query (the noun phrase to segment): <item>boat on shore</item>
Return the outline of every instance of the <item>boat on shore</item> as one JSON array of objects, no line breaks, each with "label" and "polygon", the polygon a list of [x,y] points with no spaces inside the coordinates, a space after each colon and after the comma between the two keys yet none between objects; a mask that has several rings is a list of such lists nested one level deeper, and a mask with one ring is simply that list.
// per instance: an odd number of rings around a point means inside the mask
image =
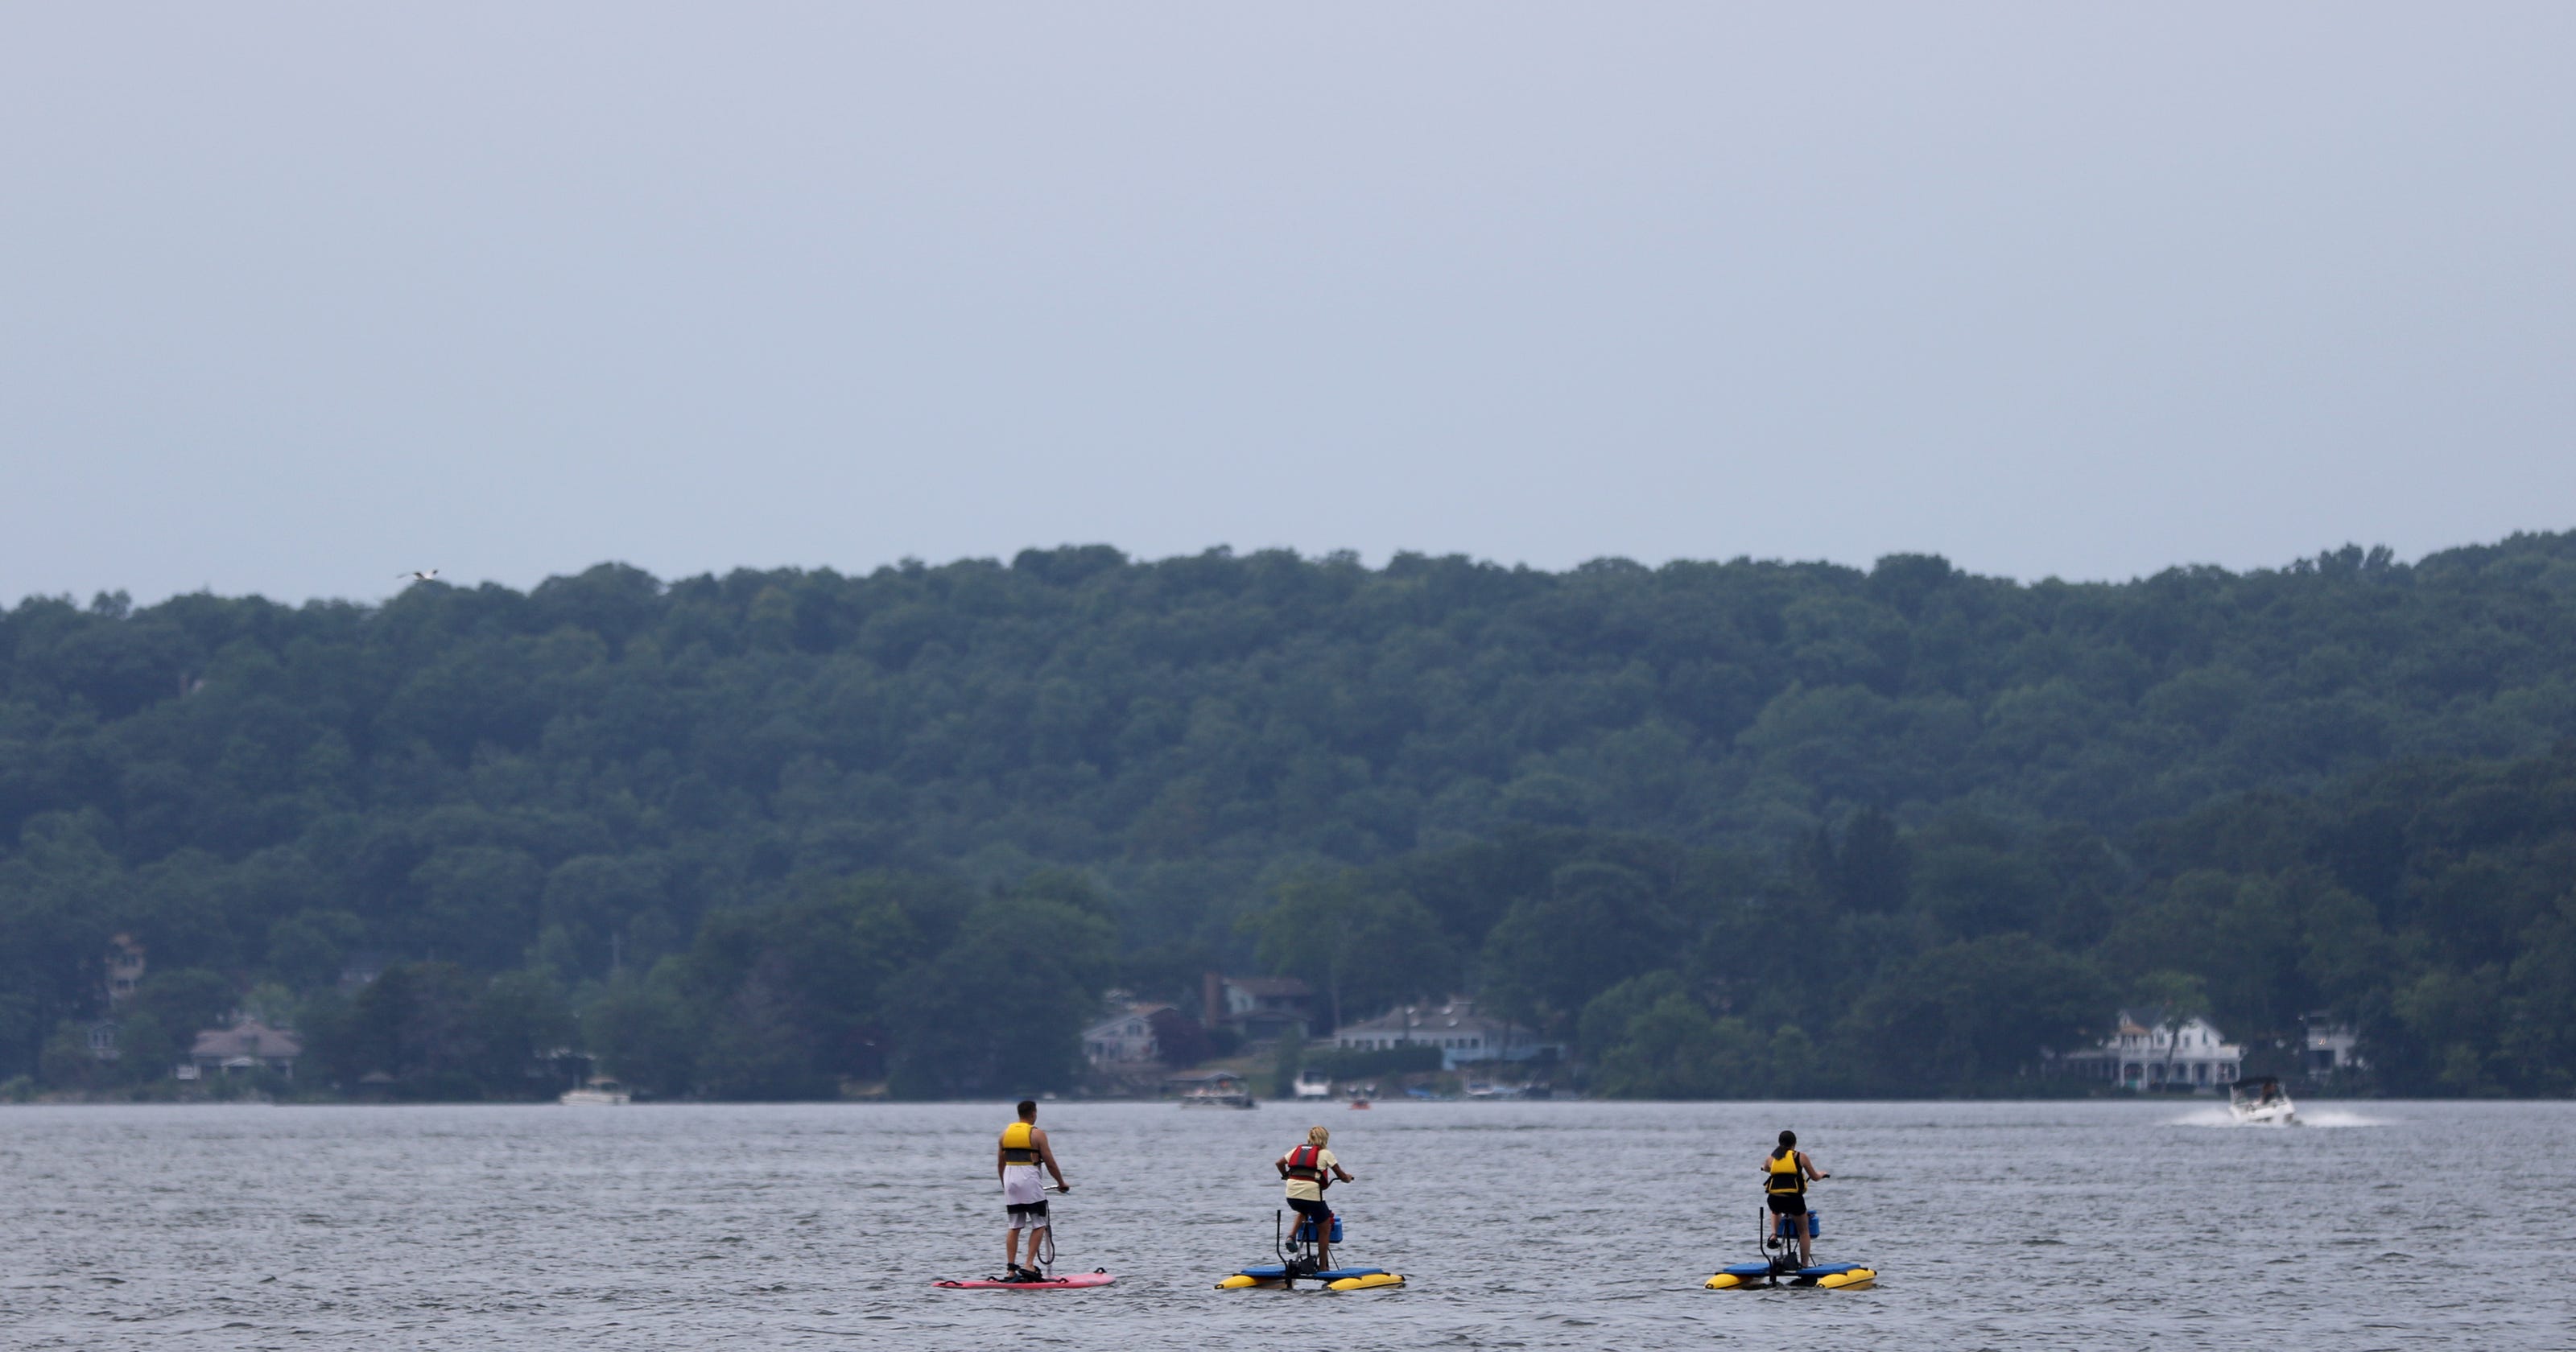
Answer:
[{"label": "boat on shore", "polygon": [[631,1103],[631,1094],[623,1084],[616,1080],[603,1077],[593,1077],[581,1086],[567,1091],[559,1096],[559,1103],[570,1106],[622,1106]]}]

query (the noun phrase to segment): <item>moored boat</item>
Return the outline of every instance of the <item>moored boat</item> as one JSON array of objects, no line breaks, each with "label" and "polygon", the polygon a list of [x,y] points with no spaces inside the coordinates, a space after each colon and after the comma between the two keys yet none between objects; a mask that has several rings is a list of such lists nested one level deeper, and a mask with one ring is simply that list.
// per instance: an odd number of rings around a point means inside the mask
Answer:
[{"label": "moored boat", "polygon": [[1252,1109],[1258,1106],[1242,1076],[1230,1071],[1203,1071],[1173,1075],[1165,1081],[1167,1089],[1178,1090],[1177,1099],[1181,1107]]},{"label": "moored boat", "polygon": [[593,1077],[584,1084],[559,1096],[559,1103],[566,1105],[621,1106],[632,1102],[628,1089],[618,1081],[603,1077]]}]

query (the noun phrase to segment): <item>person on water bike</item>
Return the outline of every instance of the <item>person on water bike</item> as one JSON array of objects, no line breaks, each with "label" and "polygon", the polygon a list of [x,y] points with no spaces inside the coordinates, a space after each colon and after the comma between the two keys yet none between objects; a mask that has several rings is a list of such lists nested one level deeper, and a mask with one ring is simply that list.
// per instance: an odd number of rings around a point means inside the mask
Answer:
[{"label": "person on water bike", "polygon": [[1825,1179],[1831,1176],[1819,1168],[1808,1154],[1797,1149],[1794,1131],[1783,1130],[1779,1135],[1778,1146],[1759,1166],[1765,1178],[1765,1196],[1771,1214],[1790,1218],[1793,1232],[1797,1238],[1800,1267],[1812,1264],[1812,1228],[1805,1197],[1807,1179]]},{"label": "person on water bike", "polygon": [[[1048,1228],[1048,1207],[1041,1168],[1053,1176],[1058,1192],[1070,1189],[1056,1161],[1046,1132],[1034,1126],[1038,1105],[1031,1099],[1017,1103],[1018,1120],[1002,1130],[997,1153],[997,1172],[1001,1182],[1009,1225],[1005,1240],[1008,1281],[1044,1281],[1040,1254],[1042,1240]],[[1028,1236],[1027,1266],[1020,1265],[1020,1241],[1024,1230]]]},{"label": "person on water bike", "polygon": [[1309,1128],[1306,1144],[1290,1149],[1274,1163],[1284,1183],[1287,1204],[1314,1227],[1318,1271],[1332,1270],[1330,1248],[1332,1213],[1323,1199],[1323,1191],[1334,1181],[1355,1182],[1355,1177],[1342,1168],[1334,1154],[1326,1147],[1330,1133],[1326,1127],[1318,1125]]}]

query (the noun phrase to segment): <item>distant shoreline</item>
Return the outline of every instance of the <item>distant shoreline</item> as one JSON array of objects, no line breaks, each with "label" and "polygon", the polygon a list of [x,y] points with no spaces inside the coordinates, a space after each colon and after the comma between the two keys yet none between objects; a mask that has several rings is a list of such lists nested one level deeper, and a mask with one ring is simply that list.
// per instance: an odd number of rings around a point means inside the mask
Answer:
[{"label": "distant shoreline", "polygon": [[[405,1101],[312,1099],[266,1100],[238,1099],[155,1100],[52,1097],[0,1104],[0,1110],[83,1107],[188,1108],[343,1108],[392,1109],[476,1107],[550,1110],[567,1113],[620,1112],[632,1109],[829,1107],[859,1109],[988,1106],[1008,1103],[1006,1098],[931,1099],[665,1100],[616,1105],[567,1105],[548,1101],[438,1100]],[[1993,1097],[1921,1098],[1649,1099],[1573,1098],[1484,1102],[1461,1099],[1372,1101],[1376,1110],[1458,1106],[1488,1109],[1545,1106],[1614,1107],[1769,1104],[1826,1107],[1884,1105],[2056,1104],[2061,1105],[2126,1104],[2171,1108],[2220,1107],[2226,1101],[2213,1097],[2167,1099],[2143,1096],[2101,1095],[2039,1098]],[[2538,1103],[2576,1103],[2576,1096],[2485,1096],[2469,1098],[2335,1097],[2300,1095],[2302,1105]],[[1053,1110],[1098,1106],[1179,1107],[1177,1099],[1105,1098],[1055,1099],[1044,1106]],[[1320,1109],[1347,1108],[1344,1102],[1262,1098],[1261,1107],[1294,1107],[1304,1102]]]}]

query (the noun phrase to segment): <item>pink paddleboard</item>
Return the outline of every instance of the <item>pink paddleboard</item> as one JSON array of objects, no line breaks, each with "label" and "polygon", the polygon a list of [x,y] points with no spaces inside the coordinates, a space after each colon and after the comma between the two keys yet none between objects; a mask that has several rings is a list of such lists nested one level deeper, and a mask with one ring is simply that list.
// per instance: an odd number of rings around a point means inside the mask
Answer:
[{"label": "pink paddleboard", "polygon": [[981,1279],[936,1281],[933,1286],[946,1289],[975,1289],[1033,1291],[1097,1287],[1107,1285],[1115,1280],[1114,1275],[1101,1271],[1060,1276],[1038,1282],[1017,1282]]}]

